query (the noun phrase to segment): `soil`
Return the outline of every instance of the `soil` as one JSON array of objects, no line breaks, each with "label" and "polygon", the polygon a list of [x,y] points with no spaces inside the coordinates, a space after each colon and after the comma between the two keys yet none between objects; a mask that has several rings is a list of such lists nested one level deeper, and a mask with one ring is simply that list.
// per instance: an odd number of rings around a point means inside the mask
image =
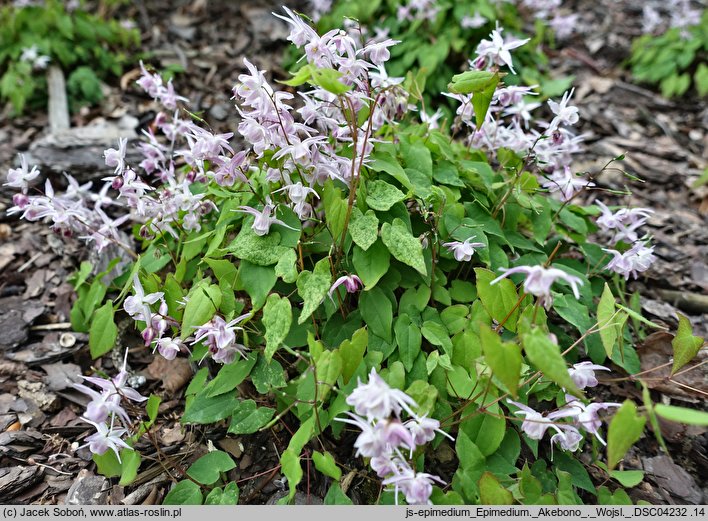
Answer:
[{"label": "soil", "polygon": [[[160,504],[171,484],[185,474],[189,464],[215,446],[231,454],[238,465],[227,476],[241,488],[241,502],[262,504],[279,498],[287,488],[277,463],[291,436],[293,426],[281,421],[267,432],[235,437],[224,428],[180,427],[179,412],[184,406],[184,389],[195,368],[185,361],[167,367],[133,336],[130,322],[122,323],[123,345],[130,347],[130,371],[145,380],[140,392],[161,394],[160,419],[151,438],[140,443],[144,463],[136,481],[126,488],[98,475],[83,441],[91,430],[78,418],[86,402],[71,386],[79,376],[93,369],[114,373],[123,360],[119,353],[92,362],[88,353],[86,334],[72,331],[69,314],[74,296],[68,277],[90,255],[78,240],[57,237],[41,223],[20,222],[4,213],[11,205],[12,192],[0,186],[0,498],[5,502],[28,504]],[[634,181],[612,169],[597,175],[597,185],[615,190],[631,189],[632,195],[617,197],[615,201],[656,210],[648,223],[656,245],[657,263],[628,289],[639,293],[643,311],[649,319],[675,329],[677,311],[690,317],[696,335],[708,336],[708,188],[692,186],[707,165],[708,104],[692,95],[668,101],[650,88],[634,84],[624,65],[632,39],[640,33],[640,2],[610,0],[576,1],[573,9],[580,14],[578,33],[555,49],[547,49],[554,77],[573,75],[587,149],[574,166],[597,174],[609,159],[625,153],[622,168],[644,181]],[[140,27],[144,46],[157,68],[180,66],[184,71],[175,78],[177,91],[191,99],[191,107],[217,132],[234,131],[238,120],[230,98],[245,56],[277,79],[287,76],[280,65],[288,29],[271,15],[282,2],[267,0],[205,0],[175,2],[155,0],[123,13]],[[625,459],[624,468],[645,469],[648,478],[629,492],[631,499],[656,503],[699,504],[708,502],[708,439],[704,429],[663,422],[661,428],[671,452],[666,456],[652,436],[645,436]],[[132,85],[140,70],[135,68],[106,88],[104,102],[72,116],[72,126],[80,127],[101,121],[110,126],[126,120],[138,126],[152,119],[156,106]],[[25,152],[48,133],[47,115],[38,112],[11,119],[7,108],[0,118],[0,172],[14,165],[18,152]],[[672,380],[658,373],[651,386],[653,401],[702,407],[708,390],[706,365]],[[346,436],[339,444],[324,445],[346,469],[344,482],[355,502],[370,503],[379,495],[378,485],[361,471],[362,465]],[[655,332],[637,346],[644,370],[663,364],[671,357],[670,336]],[[64,158],[81,181],[103,178],[99,146],[96,164],[65,151]],[[629,397],[641,402],[641,391],[634,382],[607,382],[600,387],[603,399],[616,402]],[[330,485],[309,472],[295,501],[320,503]],[[441,449],[432,456],[445,475],[454,456]],[[59,186],[63,179],[53,163],[41,169]],[[241,393],[257,398],[255,390],[242,386]]]}]

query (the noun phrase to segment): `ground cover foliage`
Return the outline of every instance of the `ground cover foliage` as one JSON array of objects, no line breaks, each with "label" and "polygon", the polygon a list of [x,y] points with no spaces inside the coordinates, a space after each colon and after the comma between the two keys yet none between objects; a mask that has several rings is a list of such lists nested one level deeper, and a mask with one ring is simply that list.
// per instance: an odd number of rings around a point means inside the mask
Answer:
[{"label": "ground cover foliage", "polygon": [[109,17],[90,14],[81,8],[79,2],[66,2],[50,0],[42,3],[22,2],[10,3],[0,8],[0,101],[10,101],[16,114],[21,114],[27,105],[34,110],[46,106],[47,100],[45,75],[41,72],[50,65],[57,65],[65,71],[67,78],[67,86],[74,111],[82,105],[97,103],[102,97],[100,81],[112,76],[120,76],[128,58],[126,53],[137,48],[140,38],[139,33],[131,27],[122,25]]},{"label": "ground cover foliage", "polygon": [[[87,262],[73,279],[78,295],[71,317],[74,330],[88,332],[92,357],[101,357],[116,348],[116,313],[128,313],[147,346],[166,359],[187,357],[200,367],[188,388],[182,423],[226,427],[231,434],[249,434],[286,421],[294,434],[280,461],[290,502],[310,465],[332,480],[325,503],[351,503],[341,484],[353,469],[368,476],[371,503],[627,503],[626,491],[643,479],[642,471],[621,469],[622,457],[643,432],[664,417],[705,426],[706,414],[700,411],[652,403],[646,386],[643,404],[606,402],[593,393],[608,366],[622,379],[642,372],[633,345],[638,333],[661,327],[642,317],[635,299],[625,294],[625,280],[651,268],[654,248],[642,228],[652,209],[583,204],[599,172],[574,172],[571,159],[583,145],[572,129],[582,115],[572,103],[572,89],[545,103],[546,120],[531,114],[541,107],[536,90],[513,78],[516,54],[529,40],[510,38],[496,25],[478,40],[469,71],[447,77],[443,90],[455,104],[454,119],[431,109],[425,75],[397,76],[387,64],[396,58],[396,33],[369,40],[357,24],[319,34],[305,20],[287,9],[278,13],[291,27],[290,39],[304,56],[280,91],[249,61],[233,92],[245,145],[231,146],[232,135],[211,133],[169,82],[144,67],[138,84],[165,107],[145,134],[140,165],[126,165],[126,142],[105,152],[106,165],[116,170],[99,195],[72,181],[68,193],[56,195],[48,181],[41,196],[29,189],[38,172],[25,163],[10,172],[7,183],[18,189],[11,212],[30,220],[48,219],[59,234],[84,236],[99,250],[118,243],[133,262],[95,275]],[[88,377],[78,388],[92,399],[83,417],[97,429],[86,440],[100,471],[129,485],[141,465],[141,454],[133,448],[158,419],[160,398],[145,397],[132,387],[125,366],[119,374]],[[195,462],[167,496],[165,503],[236,504],[239,486],[224,477],[236,464],[226,452],[215,450]],[[704,344],[682,317],[673,342],[673,373],[678,374]],[[455,453],[449,465],[431,465],[432,454],[444,446]],[[356,458],[340,461],[335,445],[352,438]],[[132,222],[137,251],[118,234],[118,226]],[[585,466],[602,470],[606,483],[596,487]],[[247,397],[240,391],[246,382],[256,391]],[[606,170],[622,158],[608,158]]]}]

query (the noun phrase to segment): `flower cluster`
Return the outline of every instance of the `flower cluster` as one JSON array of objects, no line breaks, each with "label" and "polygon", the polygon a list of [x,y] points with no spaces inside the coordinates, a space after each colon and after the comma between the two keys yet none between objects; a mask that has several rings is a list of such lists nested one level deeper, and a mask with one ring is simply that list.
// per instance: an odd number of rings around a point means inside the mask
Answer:
[{"label": "flower cluster", "polygon": [[129,216],[122,216],[116,219],[111,219],[103,209],[116,203],[106,195],[109,186],[105,186],[99,193],[91,191],[92,183],[79,184],[77,180],[68,174],[64,174],[69,186],[64,193],[56,194],[53,186],[48,178],[45,182],[44,193],[31,196],[29,192],[30,183],[41,174],[35,165],[30,170],[25,156],[20,155],[21,163],[20,167],[9,170],[5,185],[17,188],[21,191],[13,196],[13,206],[7,211],[8,215],[20,214],[21,218],[31,221],[48,220],[52,222],[52,230],[65,238],[76,235],[89,242],[93,241],[96,248],[99,252],[112,242],[119,242],[118,227],[127,220]]},{"label": "flower cluster", "polygon": [[690,0],[670,0],[663,2],[645,2],[642,9],[643,22],[642,29],[645,34],[655,34],[661,27],[679,28],[683,38],[690,38],[690,33],[687,28],[700,24],[701,15],[701,11],[693,7]]},{"label": "flower cluster", "polygon": [[[551,446],[558,445],[561,449],[575,452],[579,448],[583,438],[582,430],[595,436],[602,444],[606,444],[599,432],[602,423],[598,413],[611,407],[618,407],[622,404],[607,402],[586,404],[572,395],[566,395],[566,404],[555,411],[545,414],[535,410],[528,406],[512,400],[506,400],[518,409],[512,413],[525,418],[520,429],[531,439],[538,440],[542,439],[549,428],[555,432],[550,440]],[[599,385],[594,371],[601,370],[610,371],[606,367],[588,362],[580,362],[568,370],[573,381],[579,389]],[[572,418],[572,423],[556,421],[562,418]]]},{"label": "flower cluster", "polygon": [[[399,491],[403,493],[408,504],[429,504],[434,482],[445,484],[439,477],[424,472],[415,472],[404,453],[411,457],[417,448],[433,440],[437,433],[450,437],[445,432],[441,431],[439,422],[433,419],[416,415],[412,408],[418,407],[415,401],[403,391],[389,387],[373,368],[365,385],[359,380],[358,385],[347,398],[347,403],[353,407],[356,413],[349,413],[349,418],[338,420],[358,427],[361,431],[354,445],[357,450],[356,455],[370,459],[370,465],[380,478],[384,478],[383,484],[393,486],[397,504]],[[410,417],[406,422],[401,419],[404,412]]]},{"label": "flower cluster", "polygon": [[[163,292],[158,292],[146,294],[137,274],[133,279],[133,290],[134,294],[126,298],[123,305],[124,310],[137,322],[146,324],[141,335],[147,347],[154,343],[157,350],[165,359],[172,360],[184,348],[184,344],[178,340],[164,336],[170,326],[177,326],[178,322],[168,316],[168,309]],[[150,306],[159,302],[159,309],[157,313],[153,313]]]},{"label": "flower cluster", "polygon": [[637,232],[638,228],[644,225],[653,211],[646,208],[621,208],[614,213],[600,201],[594,202],[601,209],[601,214],[596,221],[601,230],[612,235],[613,242],[618,243],[622,241],[632,244],[631,248],[623,252],[613,249],[603,249],[613,256],[605,268],[624,276],[627,281],[631,275],[636,279],[639,273],[648,270],[656,258],[653,252],[654,247],[649,245],[648,239],[640,237]]},{"label": "flower cluster", "polygon": [[39,49],[37,45],[33,45],[23,49],[20,57],[20,61],[23,61],[31,64],[34,69],[42,70],[46,68],[50,61],[50,57],[46,55],[40,54]]},{"label": "flower cluster", "polygon": [[[542,178],[542,187],[564,201],[569,201],[582,190],[595,185],[587,179],[574,174],[570,166],[573,155],[581,151],[582,136],[575,135],[570,129],[579,122],[579,110],[571,102],[573,91],[566,92],[560,101],[548,100],[548,107],[554,116],[550,122],[537,120],[537,129],[529,127],[535,119],[531,112],[541,107],[540,103],[530,101],[529,96],[535,95],[534,87],[510,86],[496,89],[484,122],[478,127],[475,120],[471,95],[443,93],[461,102],[457,110],[458,122],[468,126],[473,130],[468,142],[472,147],[484,149],[494,156],[499,148],[507,148],[534,159]],[[481,41],[476,50],[476,57],[469,62],[472,69],[495,71],[504,66],[514,73],[511,51],[527,43],[529,39],[504,38],[502,27],[497,26],[487,39]]]},{"label": "flower cluster", "polygon": [[238,354],[245,358],[248,349],[245,345],[241,344],[236,341],[236,332],[244,329],[235,325],[251,317],[250,313],[236,317],[227,323],[224,319],[218,316],[214,316],[209,322],[197,328],[192,345],[202,342],[208,347],[208,353],[212,355],[212,359],[216,362],[224,364],[230,364]]},{"label": "flower cluster", "polygon": [[562,0],[517,0],[517,3],[532,11],[535,18],[546,21],[554,31],[556,38],[562,40],[566,39],[576,31],[578,17],[578,13],[571,13],[563,14],[562,9]]},{"label": "flower cluster", "polygon": [[102,455],[109,449],[114,451],[119,461],[121,448],[131,448],[123,439],[128,432],[128,428],[131,424],[130,419],[122,404],[123,398],[136,403],[141,403],[148,400],[137,391],[128,385],[127,358],[128,351],[126,350],[123,366],[120,371],[115,377],[108,379],[97,377],[83,377],[85,381],[99,388],[99,392],[83,384],[74,384],[74,388],[90,397],[91,401],[87,405],[85,413],[81,418],[95,428],[96,432],[86,438],[88,449],[95,454]]}]

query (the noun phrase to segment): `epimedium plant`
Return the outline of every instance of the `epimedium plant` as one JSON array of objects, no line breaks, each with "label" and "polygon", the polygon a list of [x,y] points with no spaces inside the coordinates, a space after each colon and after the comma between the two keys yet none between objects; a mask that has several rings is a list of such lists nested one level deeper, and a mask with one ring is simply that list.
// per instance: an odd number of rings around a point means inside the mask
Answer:
[{"label": "epimedium plant", "polygon": [[456,2],[445,0],[375,1],[349,0],[312,0],[309,12],[321,31],[338,29],[343,22],[356,38],[359,31],[367,38],[381,41],[393,36],[401,42],[391,49],[391,58],[386,65],[388,73],[396,77],[405,76],[413,69],[418,73],[410,77],[411,93],[424,96],[426,104],[444,107],[437,98],[446,89],[449,78],[461,70],[480,42],[498,25],[504,26],[508,35],[521,35],[530,24],[534,29],[534,35],[530,42],[515,54],[520,73],[507,79],[513,84],[540,85],[544,97],[562,94],[573,78],[552,79],[548,74],[548,59],[541,48],[544,43],[567,38],[572,34],[578,15],[562,10],[560,0],[513,0],[498,2],[483,0],[467,0]]},{"label": "epimedium plant", "polygon": [[18,5],[11,3],[0,8],[0,101],[10,101],[16,114],[21,114],[27,107],[36,108],[47,104],[46,79],[42,72],[50,64],[57,64],[67,75],[67,86],[73,109],[85,104],[97,103],[103,97],[99,81],[110,76],[119,76],[128,58],[126,51],[137,47],[141,39],[137,30],[122,25],[116,20],[106,19],[89,13],[78,6],[72,9],[68,7],[69,3],[56,0],[46,0],[41,2]]},{"label": "epimedium plant", "polygon": [[644,83],[658,85],[663,95],[668,98],[681,96],[693,88],[699,96],[706,96],[708,92],[708,67],[705,60],[708,55],[708,32],[705,28],[708,23],[708,11],[694,9],[687,0],[672,0],[663,6],[665,11],[656,9],[650,4],[644,5],[643,16],[643,35],[632,42],[632,52],[629,62],[634,79]]},{"label": "epimedium plant", "polygon": [[[511,64],[510,47],[498,29],[478,46],[474,69],[453,77],[448,94],[461,103],[453,127],[458,139],[419,120],[403,78],[390,77],[383,68],[396,41],[360,41],[339,30],[321,36],[301,18],[285,8],[292,44],[304,48],[306,63],[277,91],[249,60],[234,90],[244,148],[233,150],[230,134],[214,134],[182,107],[189,102],[145,67],[138,84],[163,107],[139,147],[145,159],[138,165],[125,164],[127,141],[105,152],[106,165],[115,170],[98,194],[68,176],[69,190],[57,195],[49,181],[39,196],[30,185],[40,174],[25,163],[9,172],[7,184],[18,189],[11,212],[30,220],[47,219],[58,234],[83,236],[99,250],[116,244],[134,260],[108,287],[102,282],[114,265],[91,280],[91,266],[85,263],[73,279],[79,296],[71,322],[88,330],[91,354],[97,358],[117,348],[116,312],[131,317],[146,347],[168,360],[186,356],[199,367],[185,391],[184,425],[226,425],[229,434],[246,436],[284,421],[293,433],[279,461],[291,501],[310,466],[332,481],[325,503],[348,504],[344,475],[363,458],[372,469],[374,503],[628,503],[625,489],[641,482],[642,471],[617,468],[626,452],[642,435],[647,419],[658,434],[657,416],[706,425],[705,412],[653,403],[646,387],[644,404],[602,402],[593,394],[603,370],[641,376],[630,325],[660,327],[643,318],[625,296],[624,281],[650,268],[655,254],[642,230],[651,210],[580,203],[595,187],[592,174],[575,175],[570,166],[583,141],[571,129],[580,120],[570,92],[549,104],[550,122],[532,117],[528,88],[504,84]],[[101,472],[129,485],[142,465],[138,442],[159,420],[159,396],[143,396],[129,375],[127,351],[119,374],[87,377],[77,388],[91,399],[82,418],[96,430],[84,440]],[[236,504],[240,491],[227,474],[236,465],[229,454],[215,449],[193,463],[164,499],[169,504]],[[682,316],[674,341],[674,373],[682,371],[703,344]],[[582,448],[612,486],[596,486],[576,454]],[[453,469],[436,469],[433,449],[445,444],[455,452]],[[117,227],[131,220],[139,253],[121,238]],[[246,380],[253,386],[255,398],[240,394]]]}]

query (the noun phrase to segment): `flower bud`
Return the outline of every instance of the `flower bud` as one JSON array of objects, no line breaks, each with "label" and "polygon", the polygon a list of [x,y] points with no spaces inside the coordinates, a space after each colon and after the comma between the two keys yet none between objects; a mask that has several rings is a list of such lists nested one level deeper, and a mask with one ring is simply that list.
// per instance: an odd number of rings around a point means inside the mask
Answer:
[{"label": "flower bud", "polygon": [[155,337],[155,332],[153,328],[152,327],[148,327],[143,331],[141,335],[143,339],[146,346],[148,346],[151,344]]},{"label": "flower bud", "polygon": [[26,194],[20,193],[13,195],[12,200],[14,205],[15,205],[21,209],[24,209],[29,203],[29,198]]}]

